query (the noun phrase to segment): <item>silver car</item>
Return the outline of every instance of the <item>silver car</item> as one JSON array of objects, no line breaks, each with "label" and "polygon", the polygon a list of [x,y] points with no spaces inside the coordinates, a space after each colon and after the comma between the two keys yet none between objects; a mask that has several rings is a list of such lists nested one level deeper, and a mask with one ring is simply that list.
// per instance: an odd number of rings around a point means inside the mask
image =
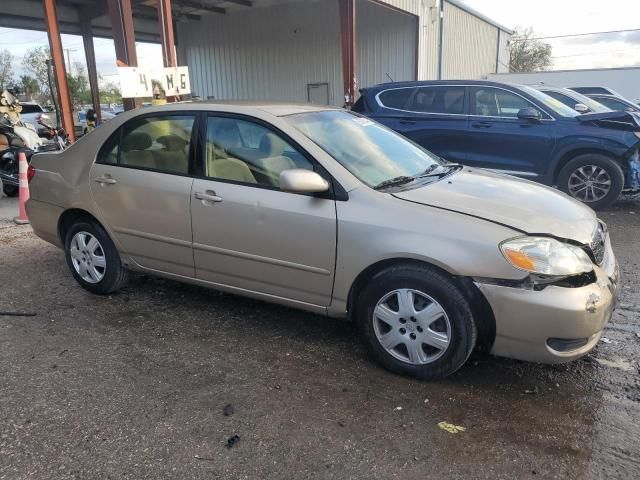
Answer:
[{"label": "silver car", "polygon": [[26,207],[36,235],[64,249],[70,271],[81,286],[99,295],[114,292],[124,285],[129,271],[143,272],[277,303],[332,317],[344,317],[356,321],[369,351],[387,369],[425,379],[443,378],[462,366],[476,346],[498,355],[538,362],[564,362],[586,355],[596,344],[615,306],[618,270],[606,227],[589,208],[560,192],[532,182],[448,163],[372,120],[344,110],[307,105],[194,103],[170,105],[123,113],[63,152],[35,155],[32,162],[31,198]]}]

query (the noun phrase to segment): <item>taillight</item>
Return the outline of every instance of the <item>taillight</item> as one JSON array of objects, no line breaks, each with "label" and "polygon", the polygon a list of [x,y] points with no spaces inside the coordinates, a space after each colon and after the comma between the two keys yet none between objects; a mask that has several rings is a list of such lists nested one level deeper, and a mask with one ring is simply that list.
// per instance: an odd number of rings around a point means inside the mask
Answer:
[{"label": "taillight", "polygon": [[36,170],[32,165],[30,165],[28,166],[27,175],[27,179],[29,183],[30,183],[34,176],[35,176]]}]

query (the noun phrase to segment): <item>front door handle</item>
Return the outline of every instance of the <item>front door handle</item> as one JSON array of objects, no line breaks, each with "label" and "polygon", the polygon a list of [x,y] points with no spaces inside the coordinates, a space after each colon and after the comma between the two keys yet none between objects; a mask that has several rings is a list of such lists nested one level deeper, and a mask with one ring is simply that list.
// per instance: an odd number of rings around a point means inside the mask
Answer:
[{"label": "front door handle", "polygon": [[108,176],[103,176],[105,177],[99,177],[95,179],[95,181],[101,184],[116,184],[117,182],[116,180]]},{"label": "front door handle", "polygon": [[415,120],[400,120],[399,123],[403,125],[413,125],[417,123]]},{"label": "front door handle", "polygon": [[480,122],[475,122],[471,123],[471,126],[475,128],[491,128],[491,126],[492,126],[490,122],[482,121],[478,121]]},{"label": "front door handle", "polygon": [[222,202],[223,199],[215,194],[215,192],[209,190],[204,193],[200,192],[196,192],[194,196],[197,199],[209,202],[213,202],[217,203]]}]

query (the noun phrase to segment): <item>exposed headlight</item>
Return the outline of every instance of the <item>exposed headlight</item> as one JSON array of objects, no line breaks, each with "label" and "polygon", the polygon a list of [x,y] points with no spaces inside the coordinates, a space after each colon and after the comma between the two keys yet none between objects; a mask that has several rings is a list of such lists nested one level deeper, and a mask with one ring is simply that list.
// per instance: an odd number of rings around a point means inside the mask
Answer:
[{"label": "exposed headlight", "polygon": [[593,267],[592,261],[584,250],[576,246],[558,241],[552,238],[542,237],[517,237],[500,243],[500,249],[508,262],[516,268],[533,273],[552,276],[564,276],[575,275],[592,271]]}]

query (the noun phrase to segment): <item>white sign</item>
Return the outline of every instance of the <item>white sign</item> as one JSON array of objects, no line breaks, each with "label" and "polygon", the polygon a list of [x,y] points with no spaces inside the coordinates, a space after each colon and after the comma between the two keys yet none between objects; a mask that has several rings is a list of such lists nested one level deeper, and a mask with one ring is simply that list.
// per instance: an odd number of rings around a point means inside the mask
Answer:
[{"label": "white sign", "polygon": [[180,67],[170,67],[159,69],[153,69],[142,67],[119,67],[118,70],[120,77],[121,90],[123,98],[151,97],[155,95],[168,96],[182,95],[191,93],[188,67],[184,66]]}]

